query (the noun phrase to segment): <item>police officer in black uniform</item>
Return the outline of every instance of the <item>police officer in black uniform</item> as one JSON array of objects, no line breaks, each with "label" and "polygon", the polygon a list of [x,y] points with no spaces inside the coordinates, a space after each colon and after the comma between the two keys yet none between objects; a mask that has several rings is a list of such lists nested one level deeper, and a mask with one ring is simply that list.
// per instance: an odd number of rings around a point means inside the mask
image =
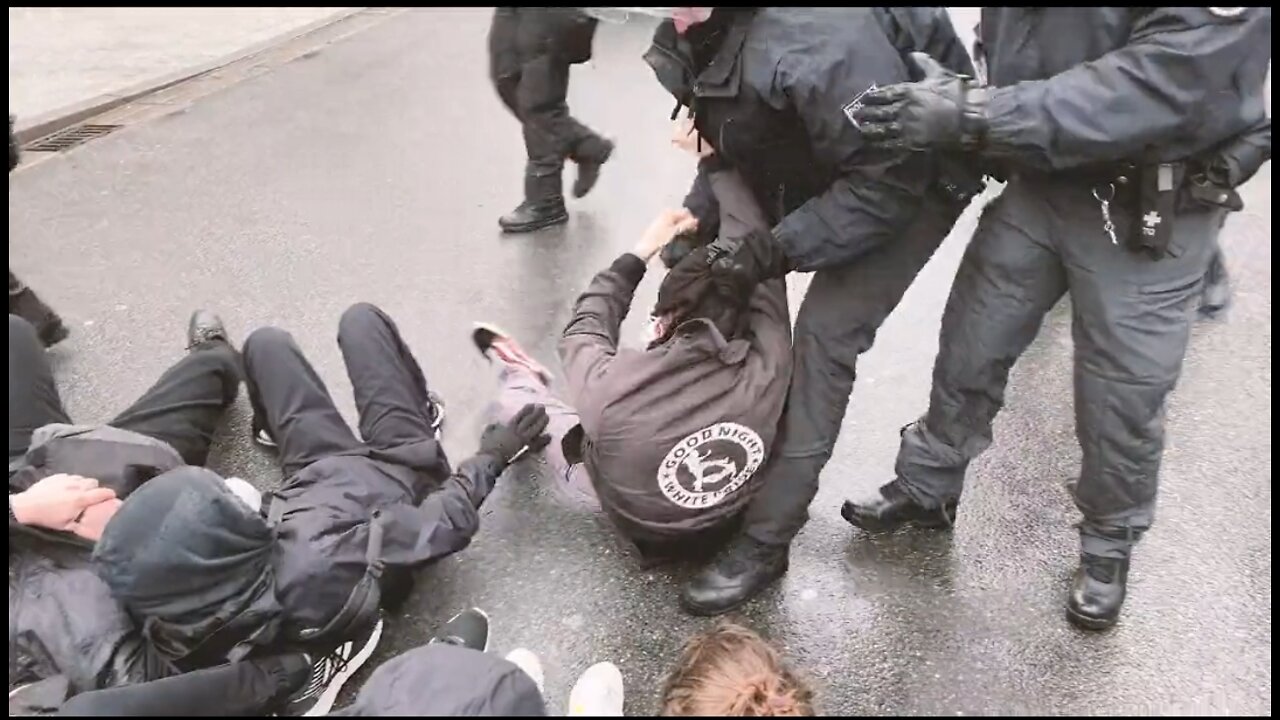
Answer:
[{"label": "police officer in black uniform", "polygon": [[[855,379],[857,361],[981,185],[981,177],[943,152],[930,155],[867,147],[849,113],[871,88],[911,79],[909,51],[926,50],[957,72],[974,72],[944,8],[718,8],[706,15],[707,8],[680,8],[659,27],[646,57],[661,83],[691,112],[698,138],[714,152],[703,161],[685,204],[699,220],[699,232],[712,251],[680,261],[677,272],[701,270],[682,266],[697,262],[731,286],[784,275],[790,271],[815,272],[794,325],[794,370],[779,431],[765,464],[751,481],[760,484],[744,513],[742,530],[707,568],[684,588],[680,600],[687,611],[706,615],[724,613],[749,599],[787,572],[789,545],[808,518],[807,509],[839,433]],[[717,212],[707,177],[722,165],[739,171],[771,225],[771,231],[717,239]]]},{"label": "police officer in black uniform", "polygon": [[844,503],[842,515],[866,531],[886,531],[908,524],[947,528],[953,521],[967,465],[991,442],[992,421],[1001,407],[1009,369],[1034,338],[1045,314],[1067,292],[1072,298],[1077,432],[1084,458],[1074,496],[1081,513],[1081,556],[1067,605],[1068,618],[1082,627],[1099,630],[1115,624],[1125,597],[1131,547],[1152,524],[1164,441],[1163,408],[1180,372],[1193,312],[1224,208],[1205,177],[1218,149],[1265,120],[1263,89],[1271,54],[1271,8],[985,7],[980,26],[989,86],[961,77],[922,58],[925,79],[880,89],[853,112],[868,140],[916,150],[964,149],[1009,183],[1000,197],[988,207],[966,252],[945,310],[928,412],[904,431],[894,479],[869,503]]},{"label": "police officer in black uniform", "polygon": [[583,197],[595,186],[601,167],[613,152],[613,144],[571,117],[566,101],[571,66],[590,60],[597,21],[576,8],[497,7],[489,34],[490,76],[501,100],[521,122],[528,158],[525,177],[525,199],[516,209],[500,218],[502,230],[513,233],[529,232],[568,221],[563,196],[561,175],[565,159],[573,160],[579,169],[573,190],[575,197]]}]

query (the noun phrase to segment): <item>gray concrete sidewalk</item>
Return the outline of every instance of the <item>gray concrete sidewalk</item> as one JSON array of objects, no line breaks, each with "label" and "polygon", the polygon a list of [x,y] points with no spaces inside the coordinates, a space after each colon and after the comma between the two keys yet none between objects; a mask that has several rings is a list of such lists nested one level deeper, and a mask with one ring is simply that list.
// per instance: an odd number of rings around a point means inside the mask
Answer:
[{"label": "gray concrete sidewalk", "polygon": [[22,119],[46,114],[207,63],[350,9],[332,7],[188,8],[111,8],[9,7],[9,82],[8,111]]}]

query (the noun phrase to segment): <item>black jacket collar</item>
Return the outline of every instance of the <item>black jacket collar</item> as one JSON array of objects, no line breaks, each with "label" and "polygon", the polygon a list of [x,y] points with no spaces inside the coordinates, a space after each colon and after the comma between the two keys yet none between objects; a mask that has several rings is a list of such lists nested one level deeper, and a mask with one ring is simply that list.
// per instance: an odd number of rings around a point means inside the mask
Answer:
[{"label": "black jacket collar", "polygon": [[696,65],[690,39],[677,33],[672,20],[663,21],[655,32],[653,43],[643,57],[653,69],[659,81],[676,99],[680,105],[692,107],[698,98],[717,97],[734,97],[738,94],[741,81],[741,68],[740,57],[756,8],[718,8],[715,13],[728,13],[707,22],[721,20],[726,25],[718,40],[719,45],[710,61],[700,71]]}]

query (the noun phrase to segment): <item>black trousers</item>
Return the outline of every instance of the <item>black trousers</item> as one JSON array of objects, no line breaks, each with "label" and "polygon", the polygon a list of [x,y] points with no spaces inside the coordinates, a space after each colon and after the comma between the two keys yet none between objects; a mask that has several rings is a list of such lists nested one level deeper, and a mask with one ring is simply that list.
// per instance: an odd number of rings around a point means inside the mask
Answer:
[{"label": "black trousers", "polygon": [[146,683],[81,693],[71,698],[60,709],[59,716],[167,716],[171,717],[214,716],[262,716],[272,712],[310,677],[311,665],[302,654],[244,660],[230,664],[195,671]]},{"label": "black trousers", "polygon": [[[1222,215],[1219,209],[1196,209],[1163,220],[1174,223],[1169,256],[1156,260],[1112,243],[1103,230],[1101,208],[1086,184],[1064,180],[1012,179],[999,199],[987,207],[962,261],[944,313],[929,408],[924,418],[904,431],[896,467],[903,488],[919,503],[933,508],[960,498],[967,464],[991,443],[993,420],[1002,406],[1009,370],[1038,333],[1043,317],[1067,293],[1072,303],[1076,432],[1084,456],[1074,499],[1085,520],[1080,527],[1083,552],[1105,557],[1122,558],[1153,521],[1164,438],[1163,418],[1166,399],[1178,380],[1189,336],[1192,305],[1197,299]],[[1117,234],[1123,239],[1141,215],[1135,208],[1115,208]]]},{"label": "black trousers", "polygon": [[508,8],[496,9],[489,36],[491,80],[502,102],[521,123],[528,159],[525,178],[525,199],[536,201],[562,197],[561,173],[566,159],[577,161],[596,159],[603,152],[604,142],[600,136],[571,116],[566,101],[571,67],[574,59],[569,45],[590,44],[595,22],[576,18],[569,8]]},{"label": "black trousers", "polygon": [[244,342],[244,360],[250,399],[258,420],[279,446],[280,459],[286,479],[317,460],[338,455],[369,455],[371,450],[392,458],[398,450],[434,439],[432,404],[424,374],[389,316],[370,303],[355,304],[343,314],[339,326],[338,341],[353,389],[358,410],[361,439],[357,438],[340,414],[326,386],[287,331],[269,327],[254,331]]},{"label": "black trousers", "polygon": [[[240,379],[237,353],[229,344],[211,343],[189,353],[167,370],[154,385],[108,425],[164,441],[174,448],[189,465],[203,465],[224,412],[236,396]],[[27,453],[34,430],[46,424],[72,422],[62,405],[46,353],[32,325],[20,317],[9,315],[9,457],[11,461]]]},{"label": "black trousers", "polygon": [[756,541],[770,545],[788,545],[808,519],[808,507],[818,489],[819,477],[836,443],[855,380],[858,357],[872,347],[878,329],[901,300],[908,288],[951,230],[963,207],[932,197],[924,204],[917,219],[899,238],[852,263],[816,272],[798,312],[794,335],[794,368],[786,406],[770,458],[762,470],[762,486],[745,511],[744,531]]}]

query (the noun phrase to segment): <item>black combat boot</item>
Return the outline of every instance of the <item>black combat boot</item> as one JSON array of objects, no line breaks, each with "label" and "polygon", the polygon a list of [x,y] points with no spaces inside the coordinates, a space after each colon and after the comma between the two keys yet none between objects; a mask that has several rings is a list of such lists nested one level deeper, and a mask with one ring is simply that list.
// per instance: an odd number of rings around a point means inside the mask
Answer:
[{"label": "black combat boot", "polygon": [[1126,594],[1129,559],[1106,558],[1082,553],[1079,567],[1075,574],[1067,607],[1067,618],[1076,626],[1090,630],[1105,630],[1117,622]]},{"label": "black combat boot", "polygon": [[841,514],[850,524],[872,533],[889,532],[908,525],[931,529],[949,528],[954,524],[957,508],[957,502],[949,502],[942,508],[927,508],[916,503],[901,488],[897,479],[879,488],[879,497],[864,503],[845,501],[841,509]]},{"label": "black combat boot", "polygon": [[527,175],[525,182],[525,201],[512,211],[499,219],[499,223],[503,231],[509,233],[525,233],[568,222],[568,218],[561,189],[561,179],[558,170],[556,173],[541,176]]},{"label": "black combat boot", "polygon": [[229,343],[229,335],[221,318],[213,312],[205,310],[197,310],[192,313],[189,322],[187,336],[187,350],[195,350],[214,342]]},{"label": "black combat boot", "polygon": [[745,535],[738,535],[713,562],[690,580],[681,593],[681,605],[691,614],[702,616],[720,615],[742,605],[785,574],[789,566],[789,546],[762,544]]},{"label": "black combat boot", "polygon": [[10,271],[9,276],[9,313],[23,318],[33,325],[44,347],[51,347],[68,337],[69,331],[58,314],[48,306],[27,286],[23,283]]},{"label": "black combat boot", "polygon": [[607,139],[597,136],[593,136],[580,144],[573,158],[578,166],[576,179],[573,188],[573,194],[575,198],[582,198],[592,190],[598,180],[601,167],[611,158],[615,145]]},{"label": "black combat boot", "polygon": [[1204,318],[1212,319],[1221,316],[1228,308],[1231,302],[1232,296],[1229,277],[1224,261],[1221,250],[1217,250],[1214,255],[1204,276],[1199,312]]}]

